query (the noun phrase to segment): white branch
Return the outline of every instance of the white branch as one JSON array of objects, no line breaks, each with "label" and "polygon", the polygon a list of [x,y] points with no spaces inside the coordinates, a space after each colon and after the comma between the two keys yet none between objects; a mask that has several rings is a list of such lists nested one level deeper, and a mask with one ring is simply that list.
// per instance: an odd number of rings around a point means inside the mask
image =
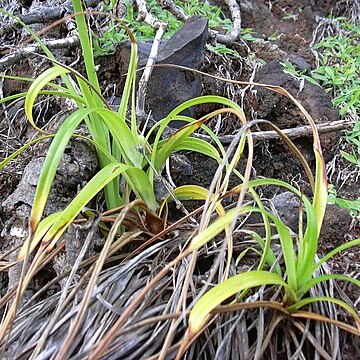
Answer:
[{"label": "white branch", "polygon": [[[229,34],[221,34],[215,33],[216,40],[221,43],[228,44],[228,43],[232,43],[238,40],[240,36],[241,30],[241,12],[240,7],[237,1],[235,0],[225,0],[225,2],[228,6],[230,11],[233,24],[233,28]],[[210,33],[214,34],[214,30],[211,30]]]},{"label": "white branch", "polygon": [[[6,56],[0,59],[0,71],[4,70],[8,67],[32,54],[36,52],[42,51],[40,46],[37,44],[33,44],[20,48]],[[74,47],[79,44],[79,40],[78,36],[72,36],[64,39],[50,40],[43,40],[43,43],[50,49],[61,49],[69,47]]]},{"label": "white branch", "polygon": [[[354,125],[348,121],[340,120],[341,121],[328,122],[330,123],[316,124],[319,134],[329,133],[347,129],[351,128]],[[290,138],[292,139],[300,137],[305,137],[312,136],[312,130],[311,126],[308,125],[299,127],[294,128],[284,129],[281,131]],[[252,136],[255,141],[266,141],[271,140],[280,139],[280,137],[276,131],[260,131],[258,132],[252,132]],[[226,145],[230,144],[236,135],[223,135],[218,137],[222,144]],[[211,137],[207,135],[199,134],[196,133],[192,136],[203,139],[207,141],[212,141]],[[179,129],[171,129],[171,133],[172,133]]]},{"label": "white branch", "polygon": [[[241,12],[239,4],[236,0],[224,0],[228,7],[230,12],[233,24],[233,28],[229,34],[219,34],[216,30],[209,29],[209,33],[211,37],[216,39],[218,42],[226,44],[234,42],[238,40],[240,36],[241,30]],[[171,0],[156,0],[161,6],[164,10],[167,10],[172,13],[175,17],[181,21],[185,22],[189,17],[184,11]]]},{"label": "white branch", "polygon": [[171,0],[156,0],[161,6],[164,10],[168,10],[170,12],[179,20],[183,22],[185,22],[190,16],[183,11],[182,9]]},{"label": "white branch", "polygon": [[161,22],[161,21],[154,17],[147,9],[147,4],[145,0],[136,0],[136,2],[138,9],[139,14],[137,20],[138,22],[143,21],[155,29],[157,29],[161,26],[165,24]]},{"label": "white branch", "polygon": [[167,28],[167,24],[161,23],[158,29],[154,40],[152,46],[147,62],[145,69],[139,82],[139,86],[137,94],[136,105],[136,111],[137,115],[140,119],[145,117],[145,108],[146,92],[147,84],[153,69],[153,65],[154,65],[156,61],[161,40]]}]

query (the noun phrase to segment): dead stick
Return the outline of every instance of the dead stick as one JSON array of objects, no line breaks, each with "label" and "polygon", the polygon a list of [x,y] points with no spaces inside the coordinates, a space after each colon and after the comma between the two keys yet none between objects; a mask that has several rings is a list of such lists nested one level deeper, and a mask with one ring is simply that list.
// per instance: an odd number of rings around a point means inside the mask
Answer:
[{"label": "dead stick", "polygon": [[187,14],[177,5],[171,0],[156,0],[162,8],[163,10],[167,10],[173,14],[177,19],[183,22],[185,22],[190,16]]},{"label": "dead stick", "polygon": [[[42,24],[60,19],[64,16],[73,12],[72,1],[68,0],[63,3],[56,6],[41,6],[37,7],[34,11],[18,16],[19,20],[25,24],[29,25],[33,24],[42,23]],[[9,24],[3,24],[3,26],[0,30],[0,36],[3,36],[10,31],[17,29],[21,29],[21,25],[18,23],[11,23]],[[99,4],[99,0],[87,0],[86,3],[87,8],[96,8]]]},{"label": "dead stick", "polygon": [[[340,121],[328,122],[330,123],[317,124],[316,126],[320,134],[329,133],[349,129],[354,125],[350,121],[341,120]],[[293,138],[312,136],[312,130],[310,125],[281,130],[290,138],[295,139]],[[261,131],[257,132],[252,132],[252,136],[255,141],[263,141],[279,139],[281,137],[274,131]],[[233,139],[236,135],[224,135],[218,137],[222,144],[225,145],[230,144]],[[203,139],[207,141],[211,141],[211,137],[207,135],[199,134],[194,134],[194,136]]]},{"label": "dead stick", "polygon": [[[241,12],[239,4],[236,0],[225,0],[225,2],[228,7],[230,12],[233,25],[231,32],[227,34],[220,34],[216,31],[212,29],[209,30],[210,37],[215,39],[220,43],[229,44],[234,42],[238,40],[240,36],[241,30]],[[162,8],[162,9],[167,10],[173,14],[176,18],[183,22],[185,22],[190,16],[183,11],[180,7],[173,2],[173,0],[156,0]]]},{"label": "dead stick", "polygon": [[136,0],[136,4],[138,8],[138,12],[139,14],[137,20],[138,22],[143,21],[155,29],[158,29],[163,23],[158,19],[153,16],[147,9],[147,4],[145,0]]},{"label": "dead stick", "polygon": [[[17,50],[1,59],[0,60],[0,71],[4,70],[8,67],[16,63],[20,60],[24,59],[28,56],[38,51],[42,51],[40,45],[36,44],[27,46],[17,49]],[[78,46],[79,40],[78,36],[71,36],[73,37],[68,37],[64,39],[54,40],[43,40],[43,43],[50,49],[61,49]]]},{"label": "dead stick", "polygon": [[241,13],[240,6],[236,0],[225,0],[225,2],[229,8],[233,24],[232,30],[227,34],[216,34],[216,40],[221,43],[226,44],[230,44],[238,40],[240,36],[241,30]]},{"label": "dead stick", "polygon": [[147,85],[153,69],[153,65],[154,65],[156,61],[161,40],[167,28],[167,24],[161,22],[158,29],[154,40],[152,46],[147,62],[146,67],[140,79],[139,84],[136,101],[137,105],[136,108],[137,116],[141,119],[145,117],[145,101],[146,97]]}]

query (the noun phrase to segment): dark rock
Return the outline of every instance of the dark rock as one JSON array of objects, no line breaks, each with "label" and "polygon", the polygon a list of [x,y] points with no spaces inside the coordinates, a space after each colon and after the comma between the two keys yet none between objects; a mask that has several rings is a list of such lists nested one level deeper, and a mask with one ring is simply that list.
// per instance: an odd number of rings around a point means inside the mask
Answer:
[{"label": "dark rock", "polygon": [[[320,236],[321,250],[324,253],[333,249],[335,243],[338,246],[343,243],[345,235],[348,233],[351,225],[352,219],[348,209],[341,208],[337,205],[333,204],[327,204],[321,230]],[[289,191],[287,191],[273,197],[271,202],[275,208],[276,213],[283,222],[296,233],[298,232],[300,201],[299,197],[295,194]],[[304,225],[306,225],[306,215],[304,211],[303,217],[304,221]]]},{"label": "dark rock", "polygon": [[342,208],[335,204],[327,204],[326,211],[324,217],[323,224],[320,235],[320,249],[323,254],[325,254],[334,248],[344,243],[345,235],[349,232],[352,221],[352,218],[348,209]]},{"label": "dark rock", "polygon": [[[201,76],[192,72],[168,67],[154,67],[151,76],[147,85],[146,102],[146,108],[147,112],[151,112],[153,118],[157,121],[167,116],[169,112],[182,103],[192,98],[200,96],[202,91],[202,81]],[[158,53],[157,64],[174,64],[199,69],[203,62],[204,48],[208,35],[207,19],[195,15],[187,20],[181,29],[168,40],[162,41],[159,48]],[[125,42],[119,46],[114,54],[103,57],[98,60],[100,66],[99,77],[106,79],[119,78],[119,88],[122,89],[124,85],[129,64],[131,46],[129,42]],[[141,68],[145,66],[152,46],[152,42],[138,41],[138,67]],[[189,109],[183,113],[192,117],[195,109]],[[178,127],[183,122],[173,122],[172,125]],[[142,73],[138,72],[138,81]]]},{"label": "dark rock", "polygon": [[[151,112],[154,119],[159,120],[167,116],[169,112],[182,103],[190,99],[201,95],[201,76],[195,74],[189,71],[166,67],[154,68],[147,89],[147,101],[146,99],[147,110]],[[201,66],[203,59],[204,48],[207,37],[207,20],[199,16],[192,16],[184,25],[162,48],[156,64],[172,64],[184,66],[197,69]],[[193,115],[193,109],[189,109],[185,114],[191,116]],[[174,127],[182,124],[178,122],[174,122]]]},{"label": "dark rock", "polygon": [[97,159],[93,148],[89,146],[89,144],[83,141],[72,141],[65,150],[63,157],[59,165],[53,187],[61,186],[67,190],[65,191],[78,191],[78,187],[83,185],[83,182],[87,182],[89,180],[95,175],[98,165]]},{"label": "dark rock", "polygon": [[[137,41],[138,53],[138,68],[142,68],[145,67],[152,47],[152,42],[146,41]],[[121,46],[119,50],[119,59],[121,66],[124,70],[128,69],[130,57],[131,45],[130,41],[125,41]],[[162,49],[168,40],[163,40],[159,46],[159,53],[161,53]]]},{"label": "dark rock", "polygon": [[276,211],[276,213],[283,222],[287,226],[296,233],[298,232],[299,218],[299,211],[301,203],[298,196],[292,192],[287,191],[274,196],[271,200],[271,204],[272,203]]},{"label": "dark rock", "polygon": [[250,44],[251,48],[251,50],[255,53],[258,58],[268,62],[282,58],[285,58],[287,55],[287,53],[280,49],[280,47],[276,44],[272,42],[259,38],[257,38]]},{"label": "dark rock", "polygon": [[44,158],[37,158],[31,160],[24,170],[21,181],[14,192],[2,203],[2,207],[7,211],[12,211],[18,206],[25,205],[31,207],[34,199],[36,188],[41,170],[42,166],[43,166]]},{"label": "dark rock", "polygon": [[[252,28],[257,38],[270,39],[270,37],[275,35],[277,39],[271,39],[271,44],[276,44],[280,49],[288,54],[295,53],[303,57],[311,63],[314,59],[313,54],[308,47],[312,40],[314,31],[318,25],[318,17],[326,17],[334,6],[334,1],[319,1],[307,0],[299,2],[293,1],[279,2],[275,4],[271,2],[261,1],[244,0],[240,2],[241,8],[242,26]],[[268,61],[270,53],[263,56],[257,56]],[[292,21],[285,14],[291,14],[295,15]],[[252,49],[252,44],[249,45]]]},{"label": "dark rock", "polygon": [[190,67],[193,66],[198,66],[202,63],[203,57],[203,50],[207,37],[207,19],[197,15],[195,15],[187,20],[179,31],[172,36],[170,40],[166,42],[159,57],[158,55],[157,63],[171,63]]},{"label": "dark rock", "polygon": [[[281,86],[290,92],[300,102],[313,118],[316,123],[323,123],[340,120],[338,112],[332,105],[330,96],[321,88],[305,81],[302,88],[301,82],[297,79],[283,71],[284,68],[280,61],[273,61],[260,68],[255,77],[254,81],[261,83]],[[281,95],[263,88],[257,88],[257,92],[256,96],[251,98],[251,106],[257,114],[257,118],[264,118],[272,122],[280,128],[283,129],[304,125],[308,125],[298,108],[288,99]],[[339,139],[339,134],[335,132],[328,134],[324,134],[320,136],[322,146],[328,157],[332,157],[331,149]],[[309,139],[302,139],[301,146],[307,148],[312,153],[312,141]],[[306,66],[306,62],[296,57],[296,61],[302,66]],[[294,60],[294,56],[290,59]]]},{"label": "dark rock", "polygon": [[[320,251],[324,254],[337,246],[341,245],[344,241],[345,236],[349,231],[351,225],[352,219],[348,209],[341,208],[337,205],[333,204],[328,204],[326,208],[319,239],[320,245]],[[276,213],[283,222],[292,230],[296,233],[298,233],[300,202],[299,196],[289,191],[287,191],[273,197],[271,201],[276,211]],[[306,225],[306,215],[304,210],[303,216],[304,230]]]},{"label": "dark rock", "polygon": [[268,6],[264,3],[256,1],[248,0],[244,0],[240,2],[241,8],[242,17],[246,20],[245,24],[252,23],[257,23],[259,25],[268,21],[274,20],[274,16]]},{"label": "dark rock", "polygon": [[174,153],[171,158],[170,164],[171,168],[172,176],[173,174],[177,178],[182,175],[185,176],[193,176],[193,167],[191,163],[188,158],[184,155],[182,154]]},{"label": "dark rock", "polygon": [[[103,86],[107,86],[108,82],[112,82],[116,81],[118,89],[114,94],[112,91],[111,95],[115,99],[109,99],[112,106],[116,107],[120,104],[121,98],[121,93],[124,87],[129,66],[131,49],[131,45],[130,41],[125,41],[117,46],[114,53],[97,58],[96,60],[98,68],[98,76],[103,82]],[[149,56],[152,45],[152,42],[141,41],[137,41],[138,51],[138,69],[145,67]],[[160,53],[167,40],[163,40],[158,48]],[[140,79],[142,72],[138,71],[137,74],[137,81]]]},{"label": "dark rock", "polygon": [[[87,181],[94,175],[97,168],[97,159],[92,149],[85,143],[81,141],[73,141],[66,149],[57,171],[55,179],[53,183],[45,211],[46,215],[63,209],[72,199],[76,194],[79,187],[83,187],[83,183]],[[20,206],[25,205],[30,209],[32,206],[38,181],[45,158],[39,157],[31,160],[24,170],[22,178],[15,191],[1,204],[6,212],[14,212]]]},{"label": "dark rock", "polygon": [[290,54],[287,58],[287,60],[291,62],[294,66],[296,68],[299,70],[306,70],[310,68],[310,65],[301,57],[295,54]]},{"label": "dark rock", "polygon": [[[83,141],[71,141],[65,152],[61,161],[49,195],[44,213],[46,215],[63,210],[72,200],[76,195],[80,187],[94,175],[97,168],[97,160],[92,148],[88,144]],[[39,157],[31,160],[25,168],[20,182],[14,192],[10,195],[0,204],[3,209],[3,213],[9,218],[5,223],[0,235],[0,237],[3,241],[2,248],[2,252],[7,247],[18,246],[22,245],[28,234],[28,221],[33,203],[36,189],[45,158]],[[8,290],[17,285],[21,272],[22,264],[20,263],[9,270],[9,283]],[[9,261],[16,261],[17,252],[13,252]]]}]

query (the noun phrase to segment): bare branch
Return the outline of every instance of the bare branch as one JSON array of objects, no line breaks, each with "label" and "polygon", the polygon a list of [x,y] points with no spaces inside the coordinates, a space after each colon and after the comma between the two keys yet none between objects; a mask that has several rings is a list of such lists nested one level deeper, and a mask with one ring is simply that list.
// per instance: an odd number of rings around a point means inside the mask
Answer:
[{"label": "bare branch", "polygon": [[[330,122],[329,123],[317,124],[316,128],[317,127],[319,134],[329,133],[347,129],[351,128],[354,125],[348,121],[344,120]],[[310,125],[304,126],[282,130],[283,133],[292,139],[302,137],[312,136],[312,130]],[[255,141],[266,141],[271,140],[280,139],[280,136],[274,131],[260,131],[258,132],[252,132],[252,136]],[[218,137],[222,144],[226,145],[230,144],[236,135],[224,135]],[[207,141],[211,141],[211,137],[207,135],[199,134],[194,134],[194,136],[203,139]],[[176,131],[179,129],[171,129],[171,133]]]},{"label": "bare branch", "polygon": [[[66,15],[73,12],[72,1],[68,0],[63,3],[56,6],[41,6],[37,7],[34,11],[19,16],[19,20],[25,24],[29,25],[39,23],[46,23],[54,21],[59,19]],[[8,25],[3,26],[0,30],[0,36],[2,36],[14,28],[21,28],[20,24],[15,22]],[[94,8],[99,5],[98,1],[92,0],[87,0],[86,4],[88,8]]]},{"label": "bare branch", "polygon": [[163,36],[167,28],[167,24],[161,23],[158,29],[154,40],[152,46],[147,62],[146,67],[139,82],[139,86],[137,94],[136,104],[137,104],[136,108],[137,116],[141,119],[145,117],[145,104],[147,85],[149,79],[151,75],[153,69],[153,65],[155,64],[157,57],[160,43]]},{"label": "bare branch", "polygon": [[[327,123],[317,124],[316,126],[318,130],[319,134],[329,133],[351,128],[352,124],[347,121],[341,120]],[[299,137],[312,136],[313,133],[310,125],[304,126],[282,130],[282,132],[290,138],[294,139]],[[262,131],[260,132],[256,132],[252,133],[254,140],[261,141],[271,140],[280,138],[278,134],[274,131]]]},{"label": "bare branch", "polygon": [[[215,38],[218,42],[222,43],[227,44],[237,41],[240,36],[241,30],[241,12],[239,4],[236,0],[224,0],[228,7],[230,12],[233,24],[233,28],[229,34],[219,34],[217,31],[210,29],[209,30],[210,37]],[[185,22],[190,16],[187,14],[178,6],[171,0],[156,0],[161,6],[165,10],[167,10],[172,13],[175,17],[181,21]]]},{"label": "bare branch", "polygon": [[[0,59],[0,71],[4,71],[8,67],[25,58],[35,52],[42,51],[40,46],[38,44],[35,44],[24,47],[18,49],[12,53]],[[79,44],[79,40],[78,36],[71,36],[73,37],[68,37],[64,39],[54,40],[43,40],[43,43],[50,49],[62,49],[70,47],[74,47]]]},{"label": "bare branch", "polygon": [[[221,34],[215,33],[215,37],[217,41],[221,43],[228,44],[236,41],[239,39],[241,31],[241,12],[240,7],[237,1],[235,0],[224,0],[225,2],[228,6],[230,11],[233,24],[233,28],[229,34]],[[214,33],[213,29],[210,33]]]},{"label": "bare branch", "polygon": [[137,20],[138,22],[143,21],[155,29],[157,29],[161,26],[162,26],[166,25],[152,15],[147,9],[147,4],[145,0],[136,0],[136,2],[138,9],[139,14]]},{"label": "bare branch", "polygon": [[185,22],[190,16],[183,11],[182,9],[171,0],[156,0],[161,6],[164,10],[168,10],[170,12],[179,20],[183,22]]}]

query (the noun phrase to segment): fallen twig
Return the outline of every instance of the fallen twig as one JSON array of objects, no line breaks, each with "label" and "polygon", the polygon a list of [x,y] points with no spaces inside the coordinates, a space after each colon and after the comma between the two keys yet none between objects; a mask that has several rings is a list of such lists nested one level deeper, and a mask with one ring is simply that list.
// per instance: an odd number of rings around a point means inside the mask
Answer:
[{"label": "fallen twig", "polygon": [[[215,33],[216,40],[221,43],[227,44],[232,43],[238,40],[240,36],[241,30],[241,13],[240,6],[236,0],[225,0],[225,3],[228,5],[230,12],[233,24],[232,31],[228,34],[221,34]],[[213,33],[213,31],[210,32]]]},{"label": "fallen twig", "polygon": [[[3,71],[10,66],[36,52],[42,51],[40,45],[35,44],[20,48],[8,55],[0,59],[0,71]],[[43,40],[43,43],[50,49],[61,49],[78,46],[79,44],[79,40],[78,36],[72,36],[64,39],[50,40]]]},{"label": "fallen twig", "polygon": [[161,28],[159,27],[165,25],[165,23],[163,23],[158,19],[153,16],[147,9],[147,4],[145,0],[136,0],[136,4],[138,8],[138,12],[139,14],[137,20],[138,22],[143,21],[155,29]]},{"label": "fallen twig", "polygon": [[182,9],[171,0],[156,0],[162,8],[162,9],[167,10],[173,14],[177,19],[183,22],[185,22],[190,16],[185,13]]},{"label": "fallen twig", "polygon": [[153,65],[155,64],[157,57],[160,43],[163,36],[167,28],[167,24],[161,22],[158,29],[154,40],[152,46],[147,62],[146,67],[143,73],[139,82],[139,85],[137,93],[136,104],[136,112],[139,119],[143,119],[145,116],[145,104],[147,85],[153,69]]},{"label": "fallen twig", "polygon": [[[232,18],[233,26],[231,32],[227,34],[219,34],[217,31],[210,29],[209,30],[210,37],[221,43],[228,44],[237,41],[240,36],[241,28],[241,12],[239,4],[236,0],[224,0],[229,9]],[[179,21],[185,22],[190,16],[187,14],[178,6],[171,0],[156,0],[164,10],[167,10],[173,14]]]},{"label": "fallen twig", "polygon": [[[351,128],[353,124],[345,120],[341,120],[337,121],[319,124],[316,125],[319,134],[323,134],[347,129]],[[287,129],[283,129],[282,132],[290,138],[292,139],[302,137],[312,136],[312,131],[311,126],[308,125],[299,127]],[[276,131],[259,131],[257,132],[252,132],[252,136],[255,141],[266,141],[271,140],[280,139],[280,137]],[[222,144],[226,145],[230,144],[236,135],[223,135],[218,137]],[[193,136],[203,139],[210,142],[212,139],[210,136],[202,134],[193,134]],[[171,129],[170,132],[175,132],[179,129]]]},{"label": "fallen twig", "polygon": [[[68,0],[61,4],[54,6],[41,6],[37,7],[34,11],[27,13],[23,15],[19,15],[19,19],[23,24],[29,25],[38,23],[42,23],[42,24],[57,20],[68,14],[73,13],[72,0]],[[8,32],[12,29],[17,28],[21,28],[21,25],[18,23],[13,23],[3,26],[0,30],[0,36],[2,36]],[[96,0],[87,0],[86,3],[87,7],[94,8],[98,6],[99,2]]]}]

